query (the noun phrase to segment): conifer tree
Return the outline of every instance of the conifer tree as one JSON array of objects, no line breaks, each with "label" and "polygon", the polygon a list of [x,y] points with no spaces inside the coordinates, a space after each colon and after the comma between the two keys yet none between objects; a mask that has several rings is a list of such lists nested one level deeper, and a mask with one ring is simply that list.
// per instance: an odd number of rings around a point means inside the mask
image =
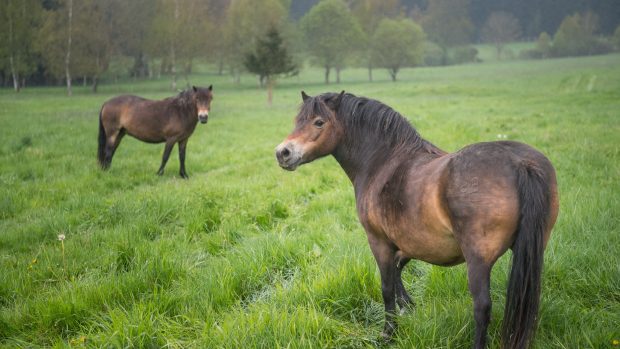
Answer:
[{"label": "conifer tree", "polygon": [[265,37],[258,39],[254,52],[246,54],[244,64],[248,71],[259,76],[260,85],[266,84],[268,91],[268,105],[272,104],[273,87],[278,76],[287,75],[293,75],[298,72],[298,68],[287,49],[279,32],[274,26],[267,33]]}]

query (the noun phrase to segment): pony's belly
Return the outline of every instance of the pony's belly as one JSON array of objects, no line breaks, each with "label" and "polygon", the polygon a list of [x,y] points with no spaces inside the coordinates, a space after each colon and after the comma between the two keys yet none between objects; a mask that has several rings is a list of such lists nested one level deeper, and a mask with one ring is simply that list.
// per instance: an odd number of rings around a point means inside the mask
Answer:
[{"label": "pony's belly", "polygon": [[464,259],[462,251],[458,242],[451,233],[447,231],[440,232],[418,231],[410,231],[399,234],[398,238],[394,239],[395,243],[405,256],[418,260],[424,261],[432,264],[446,266],[462,263]]},{"label": "pony's belly", "polygon": [[139,129],[133,128],[127,128],[126,131],[129,135],[141,141],[149,143],[161,143],[166,141],[162,134],[160,134],[153,132],[144,131]]}]

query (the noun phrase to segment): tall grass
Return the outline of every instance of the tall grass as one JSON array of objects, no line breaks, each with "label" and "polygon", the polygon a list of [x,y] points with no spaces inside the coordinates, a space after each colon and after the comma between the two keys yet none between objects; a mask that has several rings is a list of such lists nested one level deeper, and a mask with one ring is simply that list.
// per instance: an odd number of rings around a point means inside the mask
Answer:
[{"label": "tall grass", "polygon": [[[407,116],[426,139],[451,152],[469,143],[506,138],[529,143],[547,154],[557,168],[561,203],[560,216],[546,252],[540,320],[534,348],[611,348],[620,335],[620,198],[620,59],[619,55],[529,62],[501,62],[439,68],[405,69],[394,84],[387,74],[375,73],[376,81],[368,84],[365,70],[344,70],[342,85],[323,86],[320,70],[305,69],[300,76],[280,81],[271,108],[266,105],[266,92],[256,89],[255,79],[245,76],[242,85],[233,85],[228,77],[201,73],[191,76],[192,84],[216,86],[210,123],[199,126],[189,142],[187,158],[188,182],[179,178],[177,156],[171,157],[164,177],[155,176],[163,148],[125,137],[108,172],[100,172],[96,162],[97,111],[107,98],[125,92],[156,98],[169,96],[167,80],[101,86],[97,96],[78,88],[73,98],[65,97],[61,88],[33,88],[16,95],[6,89],[0,92],[0,347],[171,347],[354,348],[378,346],[383,314],[378,272],[356,215],[352,187],[335,161],[329,157],[290,173],[279,170],[272,151],[291,129],[303,89],[310,94],[342,90],[379,99]],[[471,345],[473,331],[472,308],[464,267],[443,268],[413,261],[403,274],[417,308],[399,317],[400,327],[391,348],[465,348]],[[499,346],[499,323],[503,310],[509,255],[497,263],[492,276],[493,312],[489,335],[493,348]],[[65,234],[63,256],[58,234]]]}]

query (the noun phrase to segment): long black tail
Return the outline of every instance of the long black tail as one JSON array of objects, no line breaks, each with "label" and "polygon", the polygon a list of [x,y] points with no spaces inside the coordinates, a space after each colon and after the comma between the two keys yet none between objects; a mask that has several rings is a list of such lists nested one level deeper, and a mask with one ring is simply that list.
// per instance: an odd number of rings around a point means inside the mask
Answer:
[{"label": "long black tail", "polygon": [[531,162],[525,162],[520,165],[518,176],[518,190],[520,205],[520,219],[515,241],[512,247],[513,252],[512,263],[507,289],[507,293],[502,332],[502,347],[513,349],[527,348],[536,330],[541,288],[541,276],[543,265],[544,241],[544,235],[550,211],[550,188],[541,169]]},{"label": "long black tail", "polygon": [[106,136],[102,121],[102,116],[103,106],[99,114],[99,125],[98,148],[98,161],[100,165],[104,170],[108,167],[105,161],[105,154]]}]

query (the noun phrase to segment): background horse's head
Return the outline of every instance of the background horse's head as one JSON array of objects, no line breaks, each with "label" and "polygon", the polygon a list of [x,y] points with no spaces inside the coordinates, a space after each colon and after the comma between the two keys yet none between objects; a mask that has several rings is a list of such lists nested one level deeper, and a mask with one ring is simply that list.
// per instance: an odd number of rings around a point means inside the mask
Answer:
[{"label": "background horse's head", "polygon": [[207,123],[210,109],[210,104],[213,98],[212,90],[213,90],[212,84],[207,88],[198,88],[194,86],[192,87],[193,91],[192,97],[192,101],[196,107],[197,112],[197,116],[200,122],[204,124]]},{"label": "background horse's head", "polygon": [[340,142],[343,134],[343,129],[336,116],[344,91],[339,94],[326,94],[313,97],[308,96],[303,91],[301,92],[303,103],[295,120],[295,127],[291,134],[276,148],[276,156],[280,166],[285,169],[292,171],[296,169],[299,165],[310,162],[318,158],[331,154]]}]

